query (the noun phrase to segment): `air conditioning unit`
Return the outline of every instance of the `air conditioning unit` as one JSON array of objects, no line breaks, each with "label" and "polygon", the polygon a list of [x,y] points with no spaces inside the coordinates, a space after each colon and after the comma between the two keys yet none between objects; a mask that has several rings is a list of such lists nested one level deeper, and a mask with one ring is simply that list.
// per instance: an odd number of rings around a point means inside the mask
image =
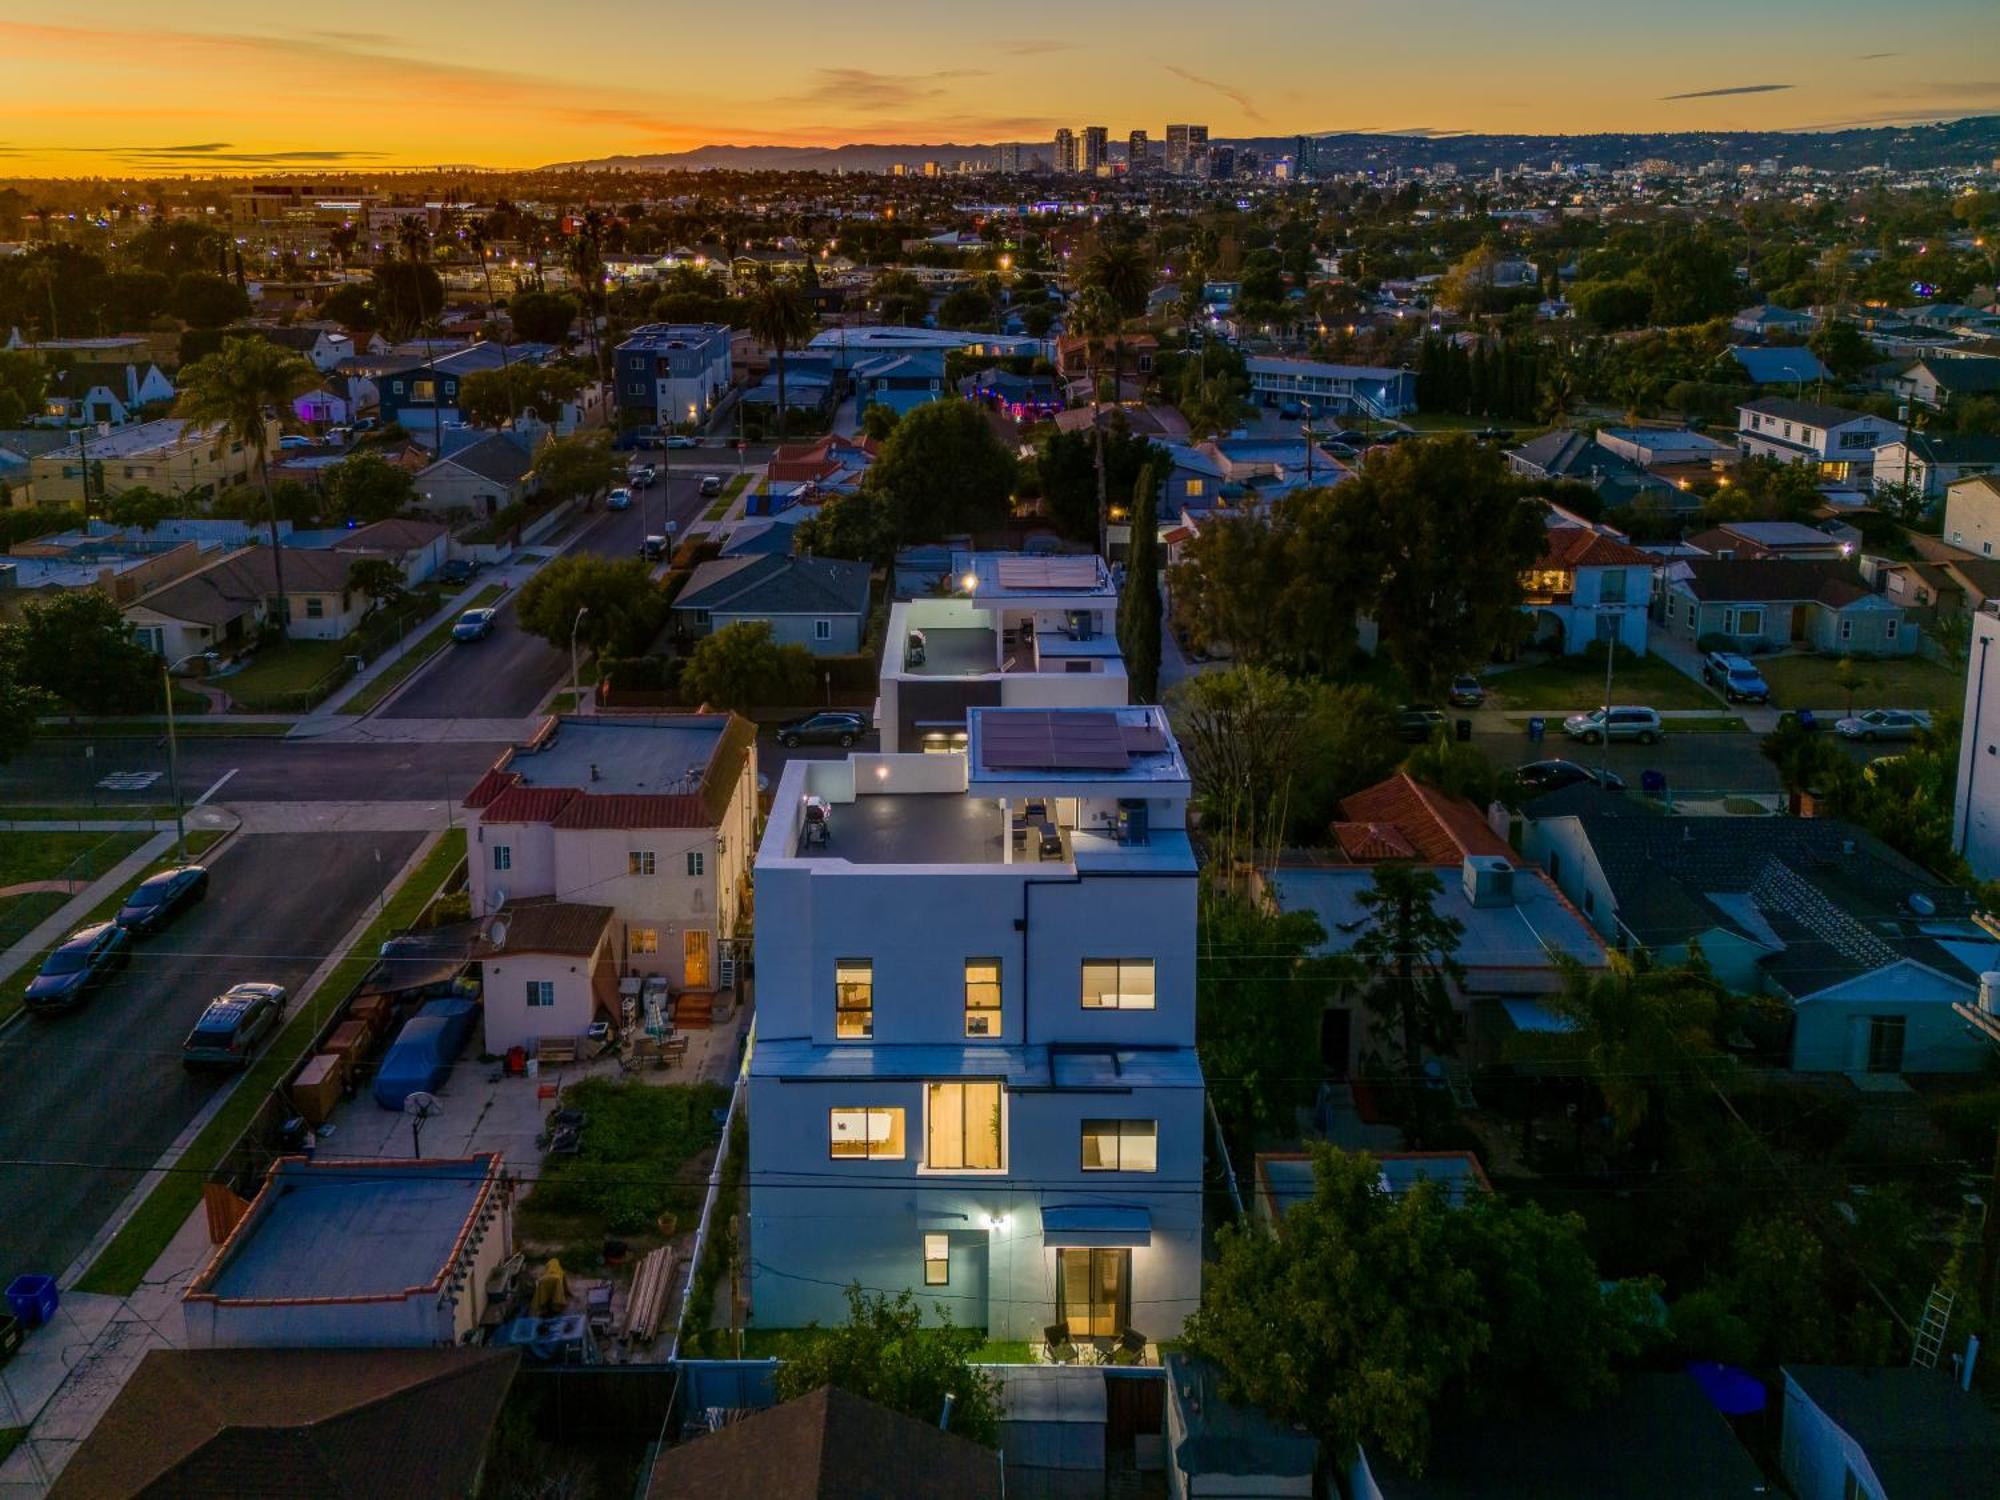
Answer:
[{"label": "air conditioning unit", "polygon": [[1514,866],[1506,857],[1495,855],[1469,855],[1464,860],[1462,868],[1463,887],[1468,903],[1477,909],[1512,905],[1514,901]]},{"label": "air conditioning unit", "polygon": [[1990,1015],[2000,1015],[2000,972],[1987,971],[1980,974],[1978,989],[1978,1004],[1981,1011]]}]

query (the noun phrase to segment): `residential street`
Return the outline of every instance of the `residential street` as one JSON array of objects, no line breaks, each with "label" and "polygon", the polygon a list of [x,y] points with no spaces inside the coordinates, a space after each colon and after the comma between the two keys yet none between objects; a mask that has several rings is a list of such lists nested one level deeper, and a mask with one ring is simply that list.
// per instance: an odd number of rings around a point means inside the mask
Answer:
[{"label": "residential street", "polygon": [[[181,787],[189,803],[227,774],[214,799],[223,803],[450,799],[454,804],[506,746],[507,741],[410,741],[304,740],[249,736],[184,739],[180,747]],[[47,802],[88,805],[96,781],[113,772],[158,772],[160,778],[138,791],[94,794],[99,815],[112,815],[119,806],[155,806],[169,803],[165,738],[112,737],[96,742],[89,757],[76,739],[40,739],[0,768],[0,800],[18,803]]]},{"label": "residential street", "polygon": [[[181,1043],[210,998],[233,982],[267,979],[296,989],[359,918],[420,841],[416,832],[238,835],[216,853],[209,897],[168,931],[139,945],[129,968],[73,1013],[26,1017],[0,1032],[0,1154],[0,1191],[9,1209],[0,1219],[0,1266],[60,1275],[123,1201],[140,1172],[151,1166],[224,1081],[217,1075],[188,1074],[179,1060]],[[29,1158],[76,1165],[26,1166]]]}]

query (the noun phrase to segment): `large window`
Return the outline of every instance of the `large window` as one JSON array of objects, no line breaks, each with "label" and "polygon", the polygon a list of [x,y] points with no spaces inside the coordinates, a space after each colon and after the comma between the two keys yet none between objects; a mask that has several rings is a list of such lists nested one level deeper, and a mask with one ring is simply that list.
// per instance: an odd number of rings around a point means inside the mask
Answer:
[{"label": "large window", "polygon": [[836,1036],[842,1039],[869,1039],[872,1035],[872,961],[859,959],[841,959],[836,963]]},{"label": "large window", "polygon": [[924,1275],[924,1284],[928,1286],[946,1286],[949,1281],[949,1237],[941,1233],[923,1235]]},{"label": "large window", "polygon": [[628,851],[628,876],[653,876],[656,872],[656,851]]},{"label": "large window", "polygon": [[1089,1009],[1153,1009],[1156,1002],[1154,960],[1128,958],[1124,959],[1084,959],[1082,965],[1082,1007]]},{"label": "large window", "polygon": [[687,876],[694,878],[701,877],[704,873],[705,864],[703,851],[697,850],[688,850],[685,859]]},{"label": "large window", "polygon": [[1147,1120],[1085,1119],[1082,1123],[1081,1166],[1086,1171],[1153,1172],[1157,1170],[1157,1121]]},{"label": "large window", "polygon": [[997,1039],[1001,1034],[1001,967],[999,959],[971,959],[964,963],[964,1030],[967,1037]]},{"label": "large window", "polygon": [[901,1160],[905,1154],[905,1111],[900,1108],[854,1108],[830,1109],[830,1154],[835,1159],[864,1159]]},{"label": "large window", "polygon": [[1058,1249],[1058,1286],[1060,1317],[1067,1323],[1071,1338],[1115,1338],[1130,1326],[1131,1250],[1124,1248]]},{"label": "large window", "polygon": [[658,929],[634,927],[629,931],[629,953],[634,956],[653,955],[658,952]]},{"label": "large window", "polygon": [[554,982],[547,980],[531,980],[526,982],[526,1003],[529,1008],[539,1008],[552,1007],[554,1003]]},{"label": "large window", "polygon": [[1002,1088],[998,1082],[946,1082],[927,1085],[927,1141],[924,1165],[932,1170],[1001,1170],[1004,1166],[1002,1119]]},{"label": "large window", "polygon": [[492,847],[492,861],[493,869],[498,872],[504,872],[511,869],[511,845],[497,844]]}]

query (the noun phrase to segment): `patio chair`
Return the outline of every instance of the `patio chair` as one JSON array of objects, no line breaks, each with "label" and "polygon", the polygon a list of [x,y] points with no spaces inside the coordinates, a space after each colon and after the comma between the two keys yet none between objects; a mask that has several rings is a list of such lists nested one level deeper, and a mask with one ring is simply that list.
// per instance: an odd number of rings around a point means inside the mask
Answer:
[{"label": "patio chair", "polygon": [[1075,1364],[1079,1356],[1077,1346],[1071,1341],[1069,1326],[1065,1320],[1044,1327],[1044,1356],[1049,1364]]},{"label": "patio chair", "polygon": [[1110,1355],[1109,1362],[1115,1365],[1137,1365],[1143,1361],[1147,1341],[1146,1336],[1136,1330],[1129,1328],[1123,1331]]}]

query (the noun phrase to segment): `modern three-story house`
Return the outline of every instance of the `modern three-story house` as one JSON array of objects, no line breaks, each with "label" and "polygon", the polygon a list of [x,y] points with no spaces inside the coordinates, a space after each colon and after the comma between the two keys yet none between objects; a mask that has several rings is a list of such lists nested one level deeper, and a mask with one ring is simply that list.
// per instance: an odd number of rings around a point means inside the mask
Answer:
[{"label": "modern three-story house", "polygon": [[750,1231],[754,1317],[769,1328],[842,1320],[846,1286],[902,1291],[997,1339],[1037,1339],[1058,1323],[1073,1341],[1175,1337],[1200,1290],[1204,1085],[1195,1050],[1196,868],[1185,827],[1189,771],[1159,707],[969,707],[964,750],[791,761],[780,780],[757,860],[758,1033],[750,1065]]}]

